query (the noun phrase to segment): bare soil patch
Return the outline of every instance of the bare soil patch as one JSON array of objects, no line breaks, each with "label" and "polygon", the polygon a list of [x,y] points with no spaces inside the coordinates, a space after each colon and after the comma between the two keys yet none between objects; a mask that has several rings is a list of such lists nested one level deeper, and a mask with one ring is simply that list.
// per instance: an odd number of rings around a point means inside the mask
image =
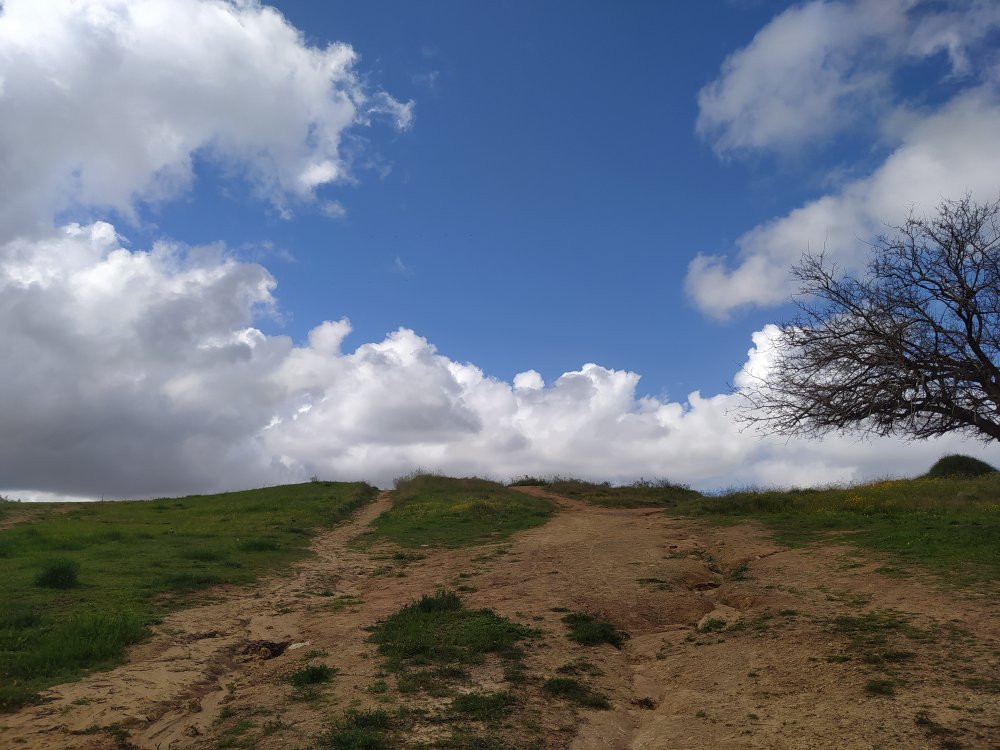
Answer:
[{"label": "bare soil patch", "polygon": [[[47,691],[46,702],[0,718],[0,746],[34,748],[309,748],[344,709],[407,709],[422,717],[405,747],[442,741],[456,730],[443,698],[422,692],[400,693],[365,629],[422,595],[443,587],[461,591],[468,607],[485,607],[542,632],[525,647],[523,684],[501,735],[507,746],[561,748],[1000,748],[1000,620],[996,590],[951,589],[913,570],[905,578],[883,561],[846,547],[782,548],[755,524],[719,527],[671,517],[659,510],[602,508],[555,497],[562,510],[543,526],[518,533],[507,542],[458,550],[421,549],[419,556],[386,546],[364,551],[349,544],[390,502],[385,495],[341,526],[314,538],[315,556],[252,589],[217,589],[210,600],[167,617],[151,639],[132,650],[128,665]],[[587,613],[630,635],[621,647],[580,645],[567,638],[567,612]],[[609,710],[580,707],[543,687],[553,679],[574,679],[610,702]],[[501,691],[509,684],[499,665],[489,660],[471,670],[463,691]],[[336,669],[332,679],[305,693],[287,679],[308,664]],[[462,725],[488,737],[492,726],[475,721]],[[544,488],[526,487],[522,491],[545,496]]]}]

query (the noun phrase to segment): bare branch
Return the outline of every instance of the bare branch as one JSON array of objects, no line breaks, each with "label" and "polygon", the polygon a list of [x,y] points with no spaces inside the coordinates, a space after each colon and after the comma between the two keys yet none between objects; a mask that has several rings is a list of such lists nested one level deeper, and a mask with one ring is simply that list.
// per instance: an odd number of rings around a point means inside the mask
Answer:
[{"label": "bare branch", "polygon": [[818,435],[831,431],[859,430],[879,435],[898,434],[920,439],[957,431],[969,433],[988,441],[1000,439],[1000,200],[980,205],[968,197],[942,203],[933,220],[910,214],[905,223],[875,241],[865,277],[842,276],[822,255],[806,254],[792,272],[800,283],[797,318],[780,326],[780,343],[771,372],[740,390],[747,403],[739,418],[769,433]]}]

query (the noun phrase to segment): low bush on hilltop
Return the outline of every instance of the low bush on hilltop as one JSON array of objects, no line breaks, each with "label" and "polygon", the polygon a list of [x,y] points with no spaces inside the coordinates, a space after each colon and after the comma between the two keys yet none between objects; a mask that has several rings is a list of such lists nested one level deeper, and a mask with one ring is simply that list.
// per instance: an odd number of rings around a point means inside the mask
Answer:
[{"label": "low bush on hilltop", "polygon": [[940,458],[930,469],[924,477],[931,478],[960,477],[974,477],[994,473],[996,469],[990,465],[976,458],[964,455],[954,454]]}]

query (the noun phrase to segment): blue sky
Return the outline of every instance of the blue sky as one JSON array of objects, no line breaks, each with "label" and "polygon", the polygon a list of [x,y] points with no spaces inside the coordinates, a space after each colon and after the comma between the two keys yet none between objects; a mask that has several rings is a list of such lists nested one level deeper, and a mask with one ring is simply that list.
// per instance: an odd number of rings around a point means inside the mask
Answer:
[{"label": "blue sky", "polygon": [[684,297],[686,266],[696,251],[725,252],[745,229],[791,208],[816,191],[808,167],[721,161],[695,132],[698,91],[714,77],[726,53],[747,43],[778,4],[560,3],[289,3],[276,5],[314,44],[348,41],[362,57],[359,65],[377,86],[415,104],[413,127],[400,134],[378,125],[365,135],[378,166],[358,172],[356,185],[327,187],[324,195],[341,202],[348,215],[339,221],[305,209],[288,222],[252,201],[222,197],[213,179],[200,179],[193,195],[156,212],[157,229],[194,244],[224,238],[231,244],[270,242],[294,255],[295,262],[271,262],[286,324],[269,328],[301,339],[318,320],[348,316],[356,328],[349,342],[371,341],[400,326],[412,327],[450,357],[470,361],[504,380],[533,367],[549,380],[590,361],[642,373],[641,391],[683,397],[698,387],[714,393],[726,387],[750,345],[749,337],[771,314],[745,314],[727,325],[708,320]]},{"label": "blue sky", "polygon": [[952,438],[918,444],[841,434],[820,441],[786,440],[741,430],[734,420],[743,368],[766,378],[774,323],[791,315],[789,269],[804,251],[823,247],[846,272],[862,271],[867,241],[906,216],[967,192],[984,201],[1000,193],[1000,7],[992,2],[889,0],[670,3],[232,2],[221,0],[6,0],[0,6],[0,233],[0,400],[12,405],[0,430],[0,490],[28,497],[165,494],[258,485],[318,475],[386,483],[415,467],[506,478],[531,472],[616,480],[664,476],[708,489],[738,484],[817,484],[920,471],[943,452],[959,450],[989,457],[991,449]]}]

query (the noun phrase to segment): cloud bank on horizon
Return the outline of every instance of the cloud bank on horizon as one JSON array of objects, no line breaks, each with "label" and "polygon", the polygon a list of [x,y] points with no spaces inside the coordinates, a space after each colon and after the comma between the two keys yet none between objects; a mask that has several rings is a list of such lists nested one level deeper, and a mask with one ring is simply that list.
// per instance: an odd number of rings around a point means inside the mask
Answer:
[{"label": "cloud bank on horizon", "polygon": [[[344,208],[321,197],[324,185],[352,180],[350,138],[377,120],[397,129],[409,128],[414,107],[368,85],[349,44],[316,47],[275,10],[254,3],[211,0],[4,1],[0,9],[0,290],[0,488],[17,495],[140,496],[210,491],[322,477],[387,482],[415,468],[504,478],[530,473],[613,480],[664,477],[708,488],[740,483],[817,484],[879,476],[890,466],[919,472],[943,452],[970,448],[956,438],[916,444],[835,435],[820,441],[775,439],[740,431],[731,414],[739,394],[690,395],[683,401],[637,396],[638,374],[587,364],[548,383],[530,369],[505,382],[443,354],[416,332],[402,327],[378,341],[347,348],[348,320],[318,322],[304,343],[260,331],[258,321],[281,313],[274,279],[263,265],[239,260],[222,244],[194,248],[165,239],[146,249],[132,248],[111,220],[134,221],[146,205],[186,195],[202,158],[243,176],[257,198],[288,216],[301,209],[341,216]],[[900,195],[929,204],[966,190],[996,190],[1000,151],[985,147],[1000,129],[997,69],[974,66],[985,30],[1000,24],[992,6],[917,14],[914,3],[812,3],[786,11],[724,63],[720,77],[702,91],[698,130],[725,157],[751,150],[782,150],[853,125],[830,116],[849,105],[854,117],[871,117],[894,149],[876,171],[743,236],[736,268],[718,256],[697,256],[691,265],[686,288],[706,314],[722,317],[741,305],[774,303],[787,295],[786,270],[810,238],[865,236],[872,225],[900,208]],[[891,66],[940,51],[970,84],[936,108],[914,109],[892,98]],[[773,327],[754,333],[746,369],[765,374]],[[787,40],[816,38],[816,23],[835,29],[822,56]],[[868,53],[873,40],[896,41],[904,29],[908,42]],[[846,39],[862,20],[871,38],[863,45]],[[95,214],[90,222],[64,222],[59,217],[81,209]],[[789,106],[805,90],[813,92],[806,107]]]}]

